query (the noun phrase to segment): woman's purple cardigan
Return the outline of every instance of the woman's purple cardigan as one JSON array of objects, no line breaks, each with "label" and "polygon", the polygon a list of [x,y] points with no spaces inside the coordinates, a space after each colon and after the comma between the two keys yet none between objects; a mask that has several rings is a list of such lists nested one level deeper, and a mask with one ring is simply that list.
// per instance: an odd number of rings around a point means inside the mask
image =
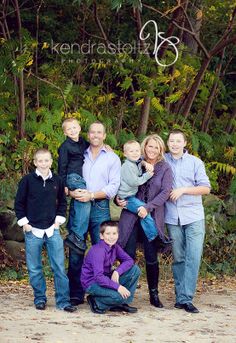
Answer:
[{"label": "woman's purple cardigan", "polygon": [[[145,202],[146,202],[145,208],[150,212],[155,221],[157,227],[158,227],[161,238],[164,236],[164,205],[166,201],[169,197],[172,187],[172,180],[173,180],[171,168],[167,162],[162,161],[157,163],[154,167],[154,173],[153,177],[144,184],[140,186],[136,197]],[[124,248],[127,243],[131,233],[136,223],[139,218],[138,215],[132,213],[127,210],[123,209],[121,215],[119,222],[119,239],[118,243]]]}]

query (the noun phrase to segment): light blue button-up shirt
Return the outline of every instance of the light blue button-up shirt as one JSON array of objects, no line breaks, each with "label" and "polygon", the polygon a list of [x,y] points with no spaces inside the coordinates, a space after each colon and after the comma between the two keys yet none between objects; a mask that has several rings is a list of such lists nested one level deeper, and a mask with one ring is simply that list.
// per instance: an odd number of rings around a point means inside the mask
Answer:
[{"label": "light blue button-up shirt", "polygon": [[[198,158],[194,156],[189,154],[186,150],[182,157],[178,159],[174,159],[170,153],[165,153],[166,160],[170,165],[172,169],[173,175],[173,189],[184,187],[203,186],[210,187],[210,183],[205,171],[204,163]],[[165,223],[175,225],[184,225],[188,224],[204,219],[204,209],[202,203],[202,195],[193,195],[183,194],[178,200],[174,202],[169,200],[165,204]]]},{"label": "light blue button-up shirt", "polygon": [[120,183],[120,177],[121,163],[119,157],[115,153],[111,151],[107,151],[105,147],[102,148],[97,157],[93,159],[90,147],[84,153],[85,158],[83,166],[83,176],[86,182],[87,189],[91,192],[103,191],[108,199],[114,197],[117,193]]}]

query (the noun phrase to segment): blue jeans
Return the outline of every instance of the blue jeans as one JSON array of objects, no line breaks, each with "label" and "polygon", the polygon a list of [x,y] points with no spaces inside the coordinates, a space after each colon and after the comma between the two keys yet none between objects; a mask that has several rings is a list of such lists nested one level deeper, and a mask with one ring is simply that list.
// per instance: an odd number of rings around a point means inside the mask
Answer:
[{"label": "blue jeans", "polygon": [[57,308],[62,309],[70,304],[69,291],[69,281],[67,277],[65,272],[64,259],[64,250],[63,241],[60,234],[59,230],[55,228],[53,236],[52,235],[49,239],[45,234],[43,238],[36,237],[32,232],[25,232],[25,243],[26,261],[31,285],[33,289],[34,293],[34,303],[35,305],[41,302],[47,302],[46,293],[46,284],[45,279],[43,274],[42,261],[42,250],[44,243],[47,250],[49,261],[54,277],[55,294],[56,304]]},{"label": "blue jeans", "polygon": [[140,269],[137,265],[133,265],[130,269],[120,276],[119,283],[125,287],[131,292],[130,296],[126,299],[122,298],[122,297],[118,291],[108,288],[103,287],[95,283],[89,286],[86,290],[86,292],[94,296],[96,302],[99,309],[105,310],[115,306],[121,305],[126,303],[128,304],[132,302],[137,285],[138,280],[141,273]]},{"label": "blue jeans", "polygon": [[172,246],[173,257],[174,259],[172,268],[175,284],[176,302],[181,303],[191,303],[195,293],[200,265],[204,239],[205,231],[205,220],[201,220],[183,226],[177,225],[167,224],[168,232],[170,236],[173,241]]},{"label": "blue jeans", "polygon": [[[158,228],[157,228],[154,220],[150,214],[150,212],[146,217],[142,219],[140,217],[140,223],[142,227],[144,232],[148,239],[150,241],[154,240],[158,235]],[[144,206],[147,204],[146,203],[133,196],[132,196],[125,199],[127,202],[126,208],[131,212],[136,214],[138,213],[138,209],[140,206]]]},{"label": "blue jeans", "polygon": [[[90,202],[91,205],[89,219],[89,230],[92,244],[96,244],[100,239],[99,228],[100,230],[100,225],[103,221],[110,220],[109,200],[104,199],[102,200],[98,200]],[[84,299],[84,291],[81,284],[80,280],[81,270],[83,262],[84,256],[77,253],[71,249],[69,249],[69,259],[68,274],[70,289],[70,295],[71,299],[80,300]],[[68,229],[70,233],[70,228],[68,225]]]},{"label": "blue jeans", "polygon": [[[74,232],[80,239],[85,240],[85,238],[88,228],[89,222],[89,218],[91,203],[89,202],[81,202],[77,200],[73,199],[71,201],[69,215],[69,221],[68,226],[70,231]],[[67,175],[67,179],[66,182],[67,186],[70,190],[74,190],[79,188],[82,189],[86,189],[86,183],[84,179],[79,175],[75,173],[74,173]]]}]

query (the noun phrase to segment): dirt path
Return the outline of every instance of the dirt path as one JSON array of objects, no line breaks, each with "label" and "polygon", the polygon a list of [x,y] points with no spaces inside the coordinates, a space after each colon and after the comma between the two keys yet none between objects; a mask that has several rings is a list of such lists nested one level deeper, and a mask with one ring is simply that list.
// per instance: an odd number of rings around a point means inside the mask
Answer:
[{"label": "dirt path", "polygon": [[203,342],[216,343],[236,343],[236,283],[231,281],[225,281],[211,286],[200,283],[198,293],[195,300],[195,304],[202,312],[194,315],[173,308],[174,301],[173,284],[162,285],[161,299],[165,305],[165,309],[157,309],[149,305],[147,291],[145,283],[137,291],[134,303],[139,309],[138,313],[132,315],[123,313],[119,314],[110,312],[104,315],[93,314],[86,303],[80,306],[78,312],[72,314],[61,311],[55,309],[52,289],[49,290],[48,305],[46,311],[36,311],[32,304],[32,290],[27,284],[17,283],[10,283],[0,284],[0,343],[7,343],[29,342],[56,343],[136,343],[161,342],[186,343],[190,342],[199,343]]}]

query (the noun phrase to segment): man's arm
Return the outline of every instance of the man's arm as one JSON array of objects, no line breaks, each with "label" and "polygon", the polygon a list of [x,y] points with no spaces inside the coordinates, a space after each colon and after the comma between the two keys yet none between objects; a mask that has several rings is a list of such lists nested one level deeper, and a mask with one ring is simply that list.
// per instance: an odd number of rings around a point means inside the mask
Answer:
[{"label": "man's arm", "polygon": [[114,154],[110,169],[109,170],[109,180],[107,185],[102,189],[98,191],[94,192],[89,191],[84,189],[69,191],[69,195],[77,200],[82,202],[86,202],[97,199],[109,199],[115,196],[118,190],[120,183],[120,175],[121,163],[119,157]]}]

